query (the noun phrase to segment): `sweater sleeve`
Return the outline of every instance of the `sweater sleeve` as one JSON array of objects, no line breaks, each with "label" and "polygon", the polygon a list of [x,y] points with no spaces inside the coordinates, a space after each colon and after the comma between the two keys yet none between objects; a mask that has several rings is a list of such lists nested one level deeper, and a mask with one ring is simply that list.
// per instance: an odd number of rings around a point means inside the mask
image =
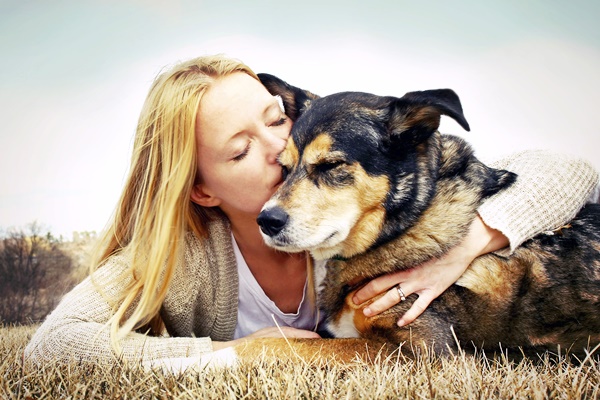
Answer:
[{"label": "sweater sleeve", "polygon": [[[114,363],[117,359],[136,364],[151,365],[160,364],[161,359],[183,358],[200,360],[201,355],[212,351],[212,343],[209,337],[195,338],[153,337],[133,332],[125,336],[120,342],[122,353],[116,355],[111,346],[108,322],[114,311],[105,298],[111,298],[126,288],[130,280],[124,272],[126,263],[120,256],[113,256],[106,263],[67,294],[56,308],[46,319],[38,329],[25,349],[25,361],[37,364],[60,361],[80,360],[101,363]],[[119,280],[111,279],[119,274],[124,278]],[[102,293],[96,288],[102,287]]]},{"label": "sweater sleeve", "polygon": [[490,164],[492,167],[509,170],[518,175],[517,182],[507,189],[487,199],[478,210],[481,217],[487,225],[502,232],[509,239],[510,247],[496,253],[506,256],[513,252],[520,244],[539,233],[557,228],[565,224],[573,218],[588,200],[597,186],[599,179],[598,172],[586,161],[561,154],[552,153],[547,151],[538,150],[518,153]]}]

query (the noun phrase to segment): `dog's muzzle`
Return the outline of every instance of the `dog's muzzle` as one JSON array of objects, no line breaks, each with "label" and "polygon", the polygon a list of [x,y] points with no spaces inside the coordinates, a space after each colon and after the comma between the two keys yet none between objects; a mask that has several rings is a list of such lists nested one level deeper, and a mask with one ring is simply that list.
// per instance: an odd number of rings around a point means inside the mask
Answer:
[{"label": "dog's muzzle", "polygon": [[288,222],[289,216],[284,210],[279,207],[274,207],[261,211],[257,219],[257,222],[260,227],[261,231],[266,235],[271,237],[275,236],[282,231]]}]

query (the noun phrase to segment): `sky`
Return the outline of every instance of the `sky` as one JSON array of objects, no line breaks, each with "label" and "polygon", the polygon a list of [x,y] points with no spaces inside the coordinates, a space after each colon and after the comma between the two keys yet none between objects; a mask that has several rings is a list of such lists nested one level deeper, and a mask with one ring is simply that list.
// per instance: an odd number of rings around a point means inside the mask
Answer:
[{"label": "sky", "polygon": [[205,54],[222,53],[242,60],[257,72],[267,72],[320,95],[349,90],[401,97],[409,91],[451,87],[460,97],[471,131],[465,132],[451,120],[445,117],[439,130],[467,138],[482,159],[489,160],[524,149],[548,149],[586,159],[599,169],[600,130],[597,120],[600,99],[600,2],[578,0],[432,1],[337,1],[147,0],[0,0],[0,230],[24,227],[35,220],[56,235],[69,238],[74,231],[102,231],[113,212],[127,174],[137,118],[151,82],[162,69],[175,62]]}]

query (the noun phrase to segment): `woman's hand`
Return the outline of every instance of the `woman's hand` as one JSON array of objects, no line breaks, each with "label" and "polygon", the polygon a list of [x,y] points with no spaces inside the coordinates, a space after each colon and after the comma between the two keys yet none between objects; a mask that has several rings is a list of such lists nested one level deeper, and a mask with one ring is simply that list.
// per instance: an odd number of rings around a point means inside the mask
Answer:
[{"label": "woman's hand", "polygon": [[434,259],[408,270],[396,272],[376,278],[355,293],[353,300],[356,305],[360,304],[386,291],[388,292],[364,309],[364,315],[369,316],[376,315],[392,307],[401,301],[400,295],[396,287],[399,283],[405,296],[415,293],[418,297],[411,307],[398,321],[399,327],[409,324],[425,311],[431,302],[457,281],[476,257],[505,247],[509,244],[508,240],[502,233],[487,226],[479,216],[472,223],[468,234],[463,241],[439,259]]},{"label": "woman's hand", "polygon": [[311,339],[320,338],[320,335],[315,332],[307,330],[298,329],[291,327],[283,326],[285,327],[269,327],[261,329],[245,337],[225,342],[212,341],[214,351],[240,344],[249,339],[266,338],[280,338],[284,337],[289,338],[307,338]]}]

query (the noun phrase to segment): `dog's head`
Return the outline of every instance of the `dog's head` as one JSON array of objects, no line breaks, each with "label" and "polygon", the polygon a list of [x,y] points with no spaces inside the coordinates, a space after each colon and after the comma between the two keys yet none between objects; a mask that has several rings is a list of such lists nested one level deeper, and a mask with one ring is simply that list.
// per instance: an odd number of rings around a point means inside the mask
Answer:
[{"label": "dog's head", "polygon": [[265,205],[258,219],[264,239],[269,246],[290,252],[308,250],[317,258],[348,257],[371,247],[381,234],[386,216],[395,209],[407,208],[413,203],[427,200],[418,198],[415,187],[423,183],[419,170],[425,169],[418,155],[423,152],[423,145],[439,127],[441,115],[448,115],[457,121],[464,129],[469,130],[459,99],[453,91],[447,89],[408,93],[401,98],[383,97],[365,93],[349,92],[335,94],[320,98],[309,92],[294,87],[271,75],[259,74],[260,79],[270,92],[281,96],[289,116],[295,121],[286,148],[279,159],[288,177]]}]

